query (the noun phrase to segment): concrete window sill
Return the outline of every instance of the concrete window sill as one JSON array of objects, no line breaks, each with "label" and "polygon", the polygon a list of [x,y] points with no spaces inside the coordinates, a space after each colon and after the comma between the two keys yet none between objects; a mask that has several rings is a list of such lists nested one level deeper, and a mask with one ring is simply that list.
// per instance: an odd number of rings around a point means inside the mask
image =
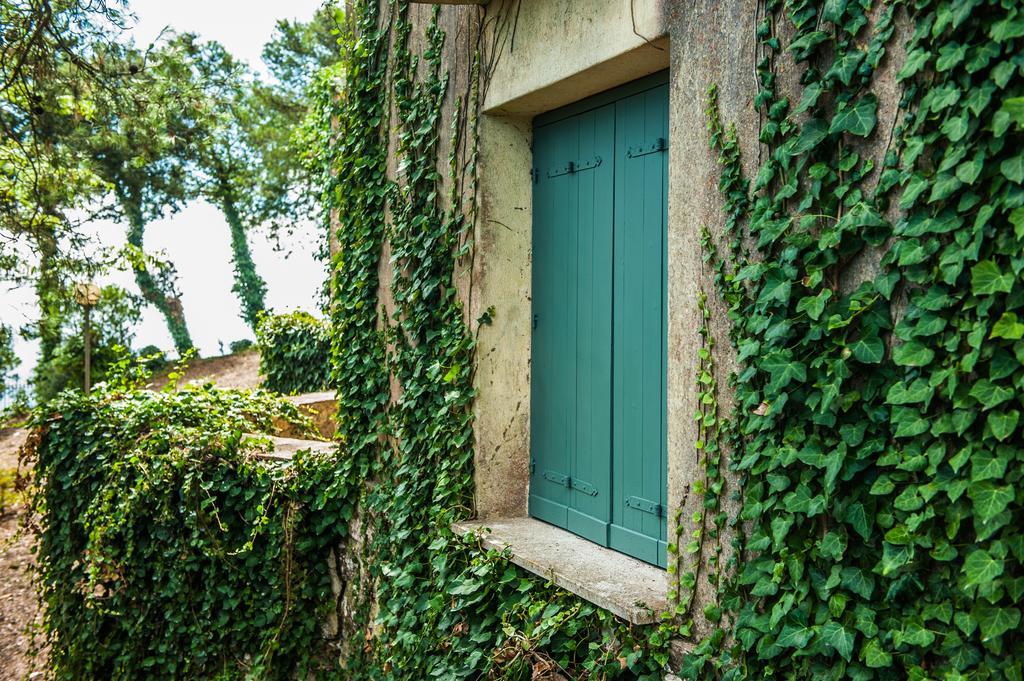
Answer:
[{"label": "concrete window sill", "polygon": [[457,534],[464,535],[473,532],[479,535],[485,547],[499,550],[510,549],[512,562],[527,570],[550,580],[557,585],[633,624],[649,624],[657,621],[659,614],[669,608],[668,598],[669,584],[667,571],[595,544],[559,528],[532,518],[501,518],[456,523],[452,528]]}]

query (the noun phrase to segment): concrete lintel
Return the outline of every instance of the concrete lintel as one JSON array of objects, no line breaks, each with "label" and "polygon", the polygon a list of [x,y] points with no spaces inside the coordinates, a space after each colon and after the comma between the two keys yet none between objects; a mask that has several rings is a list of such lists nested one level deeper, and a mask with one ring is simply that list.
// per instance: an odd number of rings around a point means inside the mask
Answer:
[{"label": "concrete lintel", "polygon": [[669,585],[668,573],[661,569],[591,542],[566,531],[532,518],[503,518],[458,522],[452,528],[458,535],[477,533],[485,547],[500,550],[510,549],[512,562],[533,573],[548,579],[557,585],[633,624],[643,625],[657,622],[660,614],[669,609],[668,595]]}]

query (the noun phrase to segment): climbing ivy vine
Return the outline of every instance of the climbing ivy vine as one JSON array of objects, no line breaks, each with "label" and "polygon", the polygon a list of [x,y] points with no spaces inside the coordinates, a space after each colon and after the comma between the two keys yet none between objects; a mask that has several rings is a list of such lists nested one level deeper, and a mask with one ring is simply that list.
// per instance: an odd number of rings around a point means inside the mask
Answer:
[{"label": "climbing ivy vine", "polygon": [[[727,306],[739,369],[731,381],[736,403],[720,434],[742,488],[739,521],[733,529],[743,556],[722,585],[723,635],[700,644],[683,669],[693,679],[719,674],[725,678],[1014,679],[1022,678],[1021,598],[1024,594],[1022,486],[1024,443],[1019,426],[1024,372],[1024,277],[1024,9],[1014,2],[768,1],[758,24],[760,142],[768,153],[752,184],[744,177],[736,131],[720,122],[714,89],[709,100],[710,143],[719,156],[726,223],[722,238],[706,242],[718,293]],[[900,20],[911,26],[906,58],[894,79],[901,100],[897,118],[883,120],[879,110],[880,69]],[[785,58],[800,66],[800,97],[791,101],[779,91],[777,66]]]}]

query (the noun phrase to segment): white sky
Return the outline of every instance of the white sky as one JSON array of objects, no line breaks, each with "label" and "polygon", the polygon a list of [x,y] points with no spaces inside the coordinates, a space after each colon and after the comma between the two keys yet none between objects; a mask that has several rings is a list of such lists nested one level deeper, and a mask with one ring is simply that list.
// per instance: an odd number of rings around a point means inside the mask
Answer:
[{"label": "white sky", "polygon": [[[231,289],[233,277],[228,226],[218,210],[204,201],[196,201],[174,215],[147,225],[145,251],[153,253],[163,250],[177,268],[186,318],[194,342],[205,357],[220,353],[219,341],[226,351],[229,342],[253,335],[240,316],[240,305]],[[220,41],[233,55],[260,69],[260,54],[278,19],[310,19],[323,0],[130,0],[130,7],[139,20],[130,33],[140,47],[154,40],[164,27],[196,32],[204,38]],[[279,312],[299,308],[316,313],[317,291],[325,275],[323,266],[313,258],[317,243],[317,225],[302,224],[287,241],[291,256],[275,252],[269,242],[258,232],[249,237],[257,270],[268,283],[267,305]],[[16,329],[37,318],[32,290],[0,290],[0,319]],[[133,344],[137,348],[152,344],[170,352],[174,348],[162,316],[151,306],[146,306]],[[125,226],[110,222],[98,222],[93,227],[104,246],[121,246],[124,242]],[[35,364],[37,347],[16,336],[15,349],[22,361],[16,373],[26,378]],[[132,274],[114,273],[97,283],[115,283],[138,293]]]}]

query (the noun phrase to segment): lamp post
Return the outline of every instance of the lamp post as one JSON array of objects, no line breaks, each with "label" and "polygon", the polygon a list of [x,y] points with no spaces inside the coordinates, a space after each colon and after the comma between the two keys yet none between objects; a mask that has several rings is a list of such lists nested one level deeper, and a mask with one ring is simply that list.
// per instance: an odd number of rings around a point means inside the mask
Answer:
[{"label": "lamp post", "polygon": [[91,386],[91,342],[90,313],[91,309],[100,299],[100,288],[91,282],[75,283],[74,294],[76,302],[83,307],[84,317],[84,393],[89,394]]}]

